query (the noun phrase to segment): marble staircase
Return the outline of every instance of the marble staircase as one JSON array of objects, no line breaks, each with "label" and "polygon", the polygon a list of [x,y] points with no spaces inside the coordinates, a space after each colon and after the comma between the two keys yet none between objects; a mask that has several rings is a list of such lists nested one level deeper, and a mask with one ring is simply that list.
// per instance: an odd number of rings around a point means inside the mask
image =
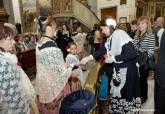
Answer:
[{"label": "marble staircase", "polygon": [[[55,18],[58,17],[56,18],[61,17],[73,17],[79,21],[80,22],[87,27],[91,29],[93,28],[94,24],[99,23],[100,20],[98,18],[88,7],[87,5],[87,1],[85,0],[69,0],[71,1],[66,3],[68,4],[64,3],[61,3],[64,1],[54,2],[53,4],[54,8],[53,9],[53,15]],[[57,6],[59,7],[54,7]]]}]

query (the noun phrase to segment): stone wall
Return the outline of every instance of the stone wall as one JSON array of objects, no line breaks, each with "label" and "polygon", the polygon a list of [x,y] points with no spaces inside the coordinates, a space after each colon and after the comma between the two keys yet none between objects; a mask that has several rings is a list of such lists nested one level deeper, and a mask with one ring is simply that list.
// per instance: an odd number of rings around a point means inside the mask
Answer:
[{"label": "stone wall", "polygon": [[136,13],[135,0],[127,0],[127,4],[124,4],[120,5],[120,0],[97,0],[97,15],[101,20],[101,9],[113,7],[117,7],[117,13],[116,11],[117,15],[117,20],[119,23],[119,19],[123,17],[127,17],[127,22],[129,22],[133,20],[136,16]]}]

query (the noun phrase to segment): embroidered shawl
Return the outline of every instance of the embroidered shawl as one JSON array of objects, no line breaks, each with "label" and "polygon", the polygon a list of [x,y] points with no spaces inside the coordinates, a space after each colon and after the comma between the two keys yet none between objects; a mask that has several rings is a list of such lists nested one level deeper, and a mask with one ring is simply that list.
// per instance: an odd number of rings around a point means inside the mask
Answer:
[{"label": "embroidered shawl", "polygon": [[[41,50],[40,51],[37,44],[36,51],[36,55],[37,69],[36,82],[37,90],[40,100],[40,102],[45,103],[49,103],[53,101],[59,94],[66,84],[71,73],[72,68],[67,67],[64,61],[63,56],[63,55],[60,49],[56,47],[47,47]],[[39,45],[44,45],[42,44],[41,44]]]},{"label": "embroidered shawl", "polygon": [[25,95],[24,91],[22,91],[22,89],[20,85],[20,77],[22,77],[17,68],[16,64],[14,64],[10,58],[5,55],[5,53],[0,52],[0,113],[3,114],[28,114],[29,112],[29,105],[28,100]]}]

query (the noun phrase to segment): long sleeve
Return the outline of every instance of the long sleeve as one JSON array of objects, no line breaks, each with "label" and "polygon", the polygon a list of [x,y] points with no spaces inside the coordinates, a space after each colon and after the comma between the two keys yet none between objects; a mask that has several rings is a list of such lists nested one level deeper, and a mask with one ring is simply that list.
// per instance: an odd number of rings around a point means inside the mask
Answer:
[{"label": "long sleeve", "polygon": [[68,80],[68,79],[72,72],[72,68],[71,67],[67,67],[65,61],[64,63],[63,55],[60,49],[55,47],[47,47],[49,48],[45,48],[39,51],[37,47],[36,50],[36,56],[37,70],[36,81],[36,85],[37,91],[40,97],[40,102],[45,103],[49,103],[53,101],[60,93],[65,86]]},{"label": "long sleeve", "polygon": [[164,31],[161,38],[160,49],[160,50],[157,62],[155,70],[155,80],[157,81],[161,88],[165,89],[165,68],[164,70],[165,64],[165,52],[164,54],[165,46],[165,31]]},{"label": "long sleeve", "polygon": [[[12,64],[11,64],[8,62],[4,60],[0,60],[0,75],[1,73],[0,80],[0,105],[2,105],[5,111],[6,110],[10,111],[14,114],[16,113],[17,114],[21,114],[19,113],[23,114],[27,113],[29,109],[28,110],[28,105],[26,99],[24,99],[24,97],[20,90],[19,83],[18,77],[17,79],[16,76],[16,67]],[[1,114],[1,109],[0,112]]]},{"label": "long sleeve", "polygon": [[136,36],[135,35],[133,42],[133,43],[135,47],[136,49],[139,41],[139,38]]},{"label": "long sleeve", "polygon": [[159,39],[159,46],[160,48],[161,40],[163,33],[165,30],[164,28],[162,28],[158,31],[157,35]]},{"label": "long sleeve", "polygon": [[135,59],[136,57],[136,52],[134,47],[132,43],[130,41],[127,45],[126,43],[122,48],[122,50],[121,54],[114,57],[117,62],[122,61],[130,61],[131,59]]},{"label": "long sleeve", "polygon": [[[135,37],[133,42],[135,47],[138,51],[145,52],[149,53],[148,54],[148,56],[149,56],[153,55],[154,51],[155,43],[155,35],[152,35],[146,34],[145,38],[143,38],[145,39],[139,42],[140,39],[136,36]],[[137,46],[138,44],[139,46],[140,47]]]},{"label": "long sleeve", "polygon": [[149,56],[152,56],[154,54],[155,42],[155,35],[151,35],[149,40],[148,43],[148,51],[147,51]]}]

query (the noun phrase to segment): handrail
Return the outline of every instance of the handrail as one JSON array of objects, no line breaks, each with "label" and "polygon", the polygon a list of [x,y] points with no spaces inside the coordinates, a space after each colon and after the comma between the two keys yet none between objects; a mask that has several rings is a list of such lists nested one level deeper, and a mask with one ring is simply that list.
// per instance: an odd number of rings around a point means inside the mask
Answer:
[{"label": "handrail", "polygon": [[[86,5],[80,2],[83,6],[87,8],[91,13],[93,13],[94,16],[100,21],[100,20],[94,12],[90,10],[87,6],[84,6]],[[80,1],[75,0],[78,2]]]},{"label": "handrail", "polygon": [[[61,11],[58,13],[54,13],[53,16],[56,17],[67,17],[65,16],[69,17],[73,17],[76,18],[76,19],[87,27],[91,29],[93,28],[94,24],[99,23],[99,18],[88,8],[83,4],[77,0],[73,0],[71,1],[72,5],[71,4],[72,10],[69,12],[63,12],[63,10],[59,10]],[[63,6],[60,6],[62,7],[58,7],[61,9],[63,9]],[[54,12],[56,12],[55,10]]]},{"label": "handrail", "polygon": [[99,23],[99,20],[97,16],[88,8],[80,2],[76,0],[72,0],[73,6],[73,16],[81,22],[85,24],[87,27],[92,28],[93,28],[94,24]]}]

